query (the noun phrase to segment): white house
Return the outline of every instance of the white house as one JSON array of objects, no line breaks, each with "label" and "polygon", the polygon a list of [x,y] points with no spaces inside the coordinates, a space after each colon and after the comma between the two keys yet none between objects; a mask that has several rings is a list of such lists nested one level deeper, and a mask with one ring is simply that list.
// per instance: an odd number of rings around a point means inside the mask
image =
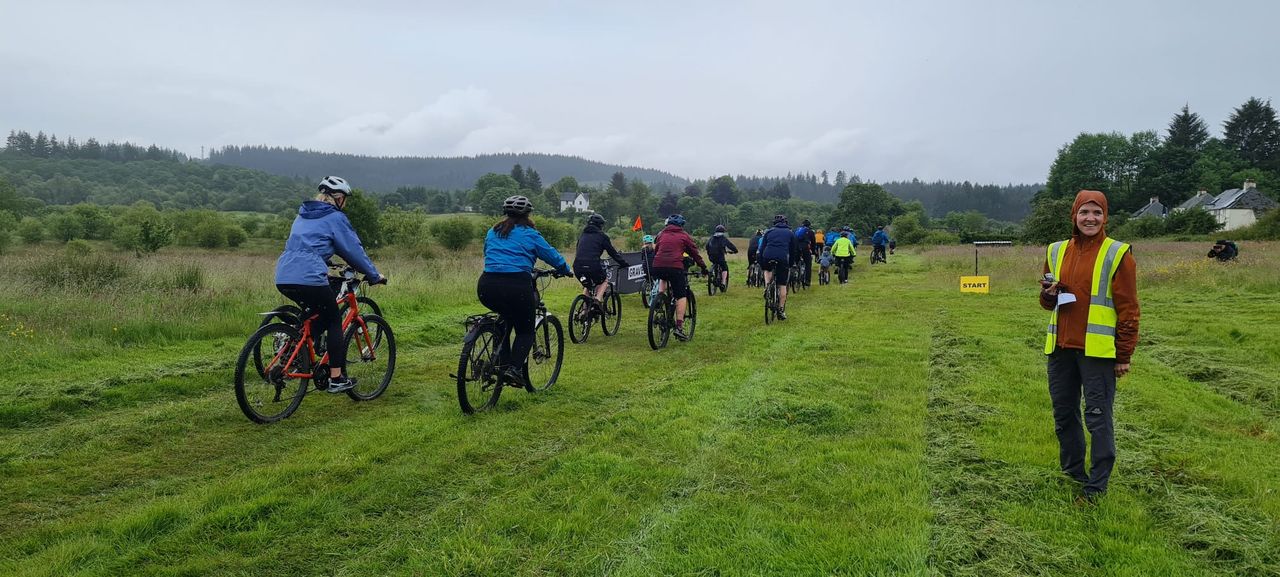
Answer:
[{"label": "white house", "polygon": [[582,192],[562,192],[560,198],[560,211],[566,211],[571,209],[577,212],[589,212],[589,195]]},{"label": "white house", "polygon": [[1258,191],[1254,180],[1246,180],[1241,188],[1224,191],[1215,198],[1212,203],[1204,205],[1204,209],[1213,214],[1218,221],[1224,225],[1223,230],[1233,230],[1253,224],[1262,213],[1278,208],[1280,204]]}]

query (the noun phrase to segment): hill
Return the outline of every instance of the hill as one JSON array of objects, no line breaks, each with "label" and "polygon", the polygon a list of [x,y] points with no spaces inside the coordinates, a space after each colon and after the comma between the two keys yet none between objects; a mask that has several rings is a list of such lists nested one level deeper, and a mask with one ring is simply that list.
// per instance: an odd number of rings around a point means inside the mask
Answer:
[{"label": "hill", "polygon": [[678,176],[654,169],[610,164],[571,156],[535,153],[492,154],[469,157],[377,157],[263,146],[227,146],[212,152],[207,163],[249,168],[287,177],[301,177],[309,181],[331,174],[339,174],[367,191],[390,193],[401,186],[420,186],[443,190],[464,190],[472,188],[479,178],[488,173],[508,174],[515,164],[536,170],[544,184],[550,184],[565,176],[571,176],[583,183],[607,183],[615,172],[623,172],[628,179],[638,179],[651,184],[662,183],[683,186],[689,181]]}]

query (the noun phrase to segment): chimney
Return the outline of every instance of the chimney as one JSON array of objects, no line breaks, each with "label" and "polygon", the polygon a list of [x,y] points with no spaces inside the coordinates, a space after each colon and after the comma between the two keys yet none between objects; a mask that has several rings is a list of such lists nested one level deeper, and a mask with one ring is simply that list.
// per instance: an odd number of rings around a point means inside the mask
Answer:
[{"label": "chimney", "polygon": [[1242,188],[1245,190],[1256,189],[1256,182],[1252,179],[1246,179],[1243,184]]}]

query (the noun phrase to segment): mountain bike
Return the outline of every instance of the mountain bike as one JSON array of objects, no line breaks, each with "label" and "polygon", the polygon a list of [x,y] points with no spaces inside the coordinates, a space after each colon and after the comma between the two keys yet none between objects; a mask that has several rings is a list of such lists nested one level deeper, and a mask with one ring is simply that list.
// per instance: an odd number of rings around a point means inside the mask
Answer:
[{"label": "mountain bike", "polygon": [[[272,322],[258,328],[242,349],[236,361],[234,389],[238,405],[249,420],[262,424],[273,423],[292,415],[311,388],[309,382],[314,381],[316,390],[327,388],[329,379],[329,352],[317,348],[313,323],[320,315],[306,309],[300,309],[301,323]],[[361,314],[354,293],[348,291],[343,296],[348,306],[342,318],[343,340],[347,353],[346,374],[358,382],[354,388],[345,391],[350,398],[357,401],[371,400],[383,395],[394,374],[396,358],[395,336],[386,320],[376,314]]]},{"label": "mountain bike", "polygon": [[[621,297],[615,290],[614,282],[606,280],[607,286],[603,302],[597,300],[594,296],[598,284],[592,283],[586,287],[589,295],[577,295],[571,305],[568,322],[571,341],[576,344],[584,343],[588,339],[592,326],[598,321],[606,337],[618,333],[622,311]],[[616,266],[608,266],[606,270],[616,269]],[[586,281],[581,277],[579,281]]]},{"label": "mountain bike", "polygon": [[764,289],[764,319],[766,325],[771,324],[776,317],[778,309],[779,294],[776,281],[776,277],[769,280]]},{"label": "mountain bike", "polygon": [[[348,310],[354,305],[345,298],[349,294],[355,295],[355,305],[360,314],[371,313],[385,319],[380,306],[371,298],[361,294],[362,279],[357,278],[355,269],[349,266],[332,266],[338,272],[337,276],[332,275],[328,277],[331,288],[335,291],[340,315],[346,318]],[[263,313],[258,313],[262,318],[258,328],[264,327],[274,322],[281,322],[295,326],[300,326],[304,312],[295,304],[285,304]],[[261,350],[255,350],[253,354],[254,365],[260,376],[265,376]],[[317,350],[323,354],[325,344],[322,340]],[[381,339],[381,334],[375,334],[375,339]]]},{"label": "mountain bike", "polygon": [[851,264],[853,259],[850,256],[845,258],[838,258],[838,277],[841,284],[847,283]]},{"label": "mountain bike", "polygon": [[[665,283],[664,290],[658,293],[651,305],[649,310],[648,329],[648,340],[652,350],[659,350],[667,345],[671,333],[675,327],[677,299],[672,295],[670,283]],[[687,340],[692,340],[696,326],[697,314],[696,298],[691,287],[686,293],[687,303],[683,326]],[[685,275],[694,276],[699,276],[697,272],[686,271]]]},{"label": "mountain bike", "polygon": [[803,271],[798,263],[792,263],[789,268],[788,288],[791,293],[798,292],[802,285],[801,273]]},{"label": "mountain bike", "polygon": [[[456,374],[449,375],[456,379],[457,393],[461,410],[468,415],[495,407],[503,388],[512,385],[503,374],[509,365],[505,358],[510,349],[512,325],[495,312],[469,316],[463,323],[468,329],[465,335]],[[535,341],[527,358],[521,361],[521,373],[531,392],[548,390],[556,382],[563,363],[563,330],[559,319],[547,311],[542,295],[555,271],[536,268],[533,273],[537,303],[534,323]]]},{"label": "mountain bike", "polygon": [[873,245],[873,251],[871,257],[871,263],[873,266],[876,262],[887,264],[884,245]]},{"label": "mountain bike", "polygon": [[821,267],[818,277],[819,283],[821,285],[830,285],[831,277],[829,267]]},{"label": "mountain bike", "polygon": [[707,288],[709,296],[714,296],[717,290],[721,292],[727,292],[728,280],[726,276],[723,288],[719,283],[725,269],[719,264],[713,262],[710,274],[707,275]]},{"label": "mountain bike", "polygon": [[753,287],[758,287],[763,286],[763,273],[759,261],[749,264],[747,280],[747,285]]}]

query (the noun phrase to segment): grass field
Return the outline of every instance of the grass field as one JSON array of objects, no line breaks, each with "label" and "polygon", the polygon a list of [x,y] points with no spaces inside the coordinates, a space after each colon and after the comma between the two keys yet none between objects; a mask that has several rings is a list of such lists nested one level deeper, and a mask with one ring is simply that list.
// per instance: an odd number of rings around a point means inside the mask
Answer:
[{"label": "grass field", "polygon": [[[851,285],[816,287],[791,298],[787,321],[764,327],[758,292],[743,288],[740,261],[729,294],[700,298],[696,340],[650,351],[637,297],[625,298],[621,335],[567,345],[565,369],[555,389],[535,395],[507,390],[497,411],[475,417],[459,414],[452,381],[466,314],[482,311],[473,294],[480,261],[475,253],[418,260],[379,257],[393,284],[369,293],[381,303],[400,341],[396,378],[383,399],[357,405],[343,396],[309,395],[293,418],[272,426],[253,425],[240,414],[231,391],[231,364],[262,311],[280,302],[270,283],[274,254],[175,252],[139,260],[93,255],[70,258],[49,246],[0,257],[17,290],[0,304],[0,336],[15,363],[0,386],[0,575],[1280,575],[1280,350],[1273,337],[1280,314],[1280,245],[1246,242],[1238,264],[1210,264],[1200,243],[1137,244],[1143,340],[1117,396],[1118,462],[1110,493],[1096,506],[1075,504],[1076,491],[1056,470],[1056,448],[1041,351],[1047,315],[1035,303],[1043,248],[983,249],[982,273],[992,275],[992,295],[958,295],[957,275],[973,273],[971,247],[899,252],[887,266],[868,267],[860,256]],[[566,278],[545,296],[563,318],[576,289]]]}]

